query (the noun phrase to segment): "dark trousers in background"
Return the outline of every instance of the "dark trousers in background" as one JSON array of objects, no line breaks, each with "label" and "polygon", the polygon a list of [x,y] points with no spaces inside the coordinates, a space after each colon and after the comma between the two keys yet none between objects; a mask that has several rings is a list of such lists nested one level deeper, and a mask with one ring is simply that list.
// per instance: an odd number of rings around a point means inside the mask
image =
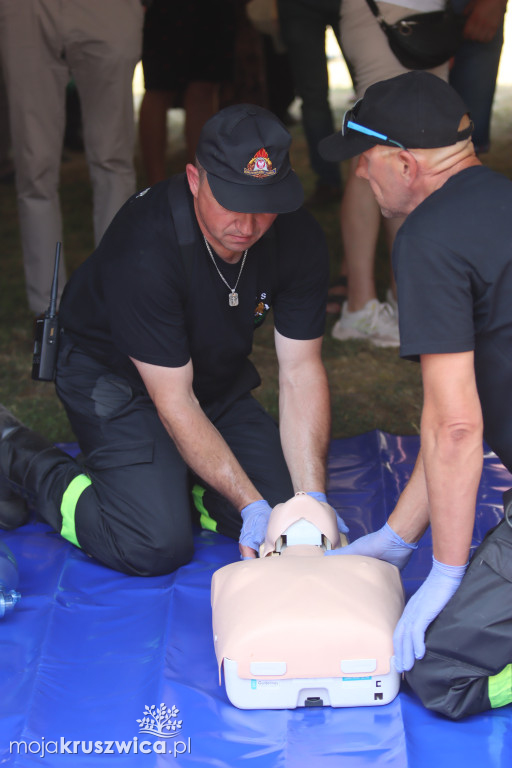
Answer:
[{"label": "dark trousers in background", "polygon": [[329,88],[325,41],[326,27],[331,26],[339,42],[339,26],[340,4],[339,0],[278,0],[279,17],[281,34],[287,50],[297,93],[302,101],[302,122],[308,146],[311,166],[321,184],[341,187],[341,177],[338,165],[324,160],[320,157],[317,147],[320,140],[334,132],[334,122],[329,100]]},{"label": "dark trousers in background", "polygon": [[[469,40],[465,40],[457,52],[450,70],[449,81],[465,102],[475,126],[472,139],[478,153],[488,152],[490,145],[490,140],[492,109],[500,60],[504,39],[504,23],[503,20],[491,41],[487,43]],[[455,11],[462,12],[469,4],[468,0],[452,0],[452,5]]]}]

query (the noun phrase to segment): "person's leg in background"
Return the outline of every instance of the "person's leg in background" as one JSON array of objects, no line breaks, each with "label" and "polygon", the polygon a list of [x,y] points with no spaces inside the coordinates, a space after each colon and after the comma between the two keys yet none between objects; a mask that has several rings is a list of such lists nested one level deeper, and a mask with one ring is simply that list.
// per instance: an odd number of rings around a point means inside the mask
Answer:
[{"label": "person's leg in background", "polygon": [[[457,91],[465,102],[475,126],[473,140],[477,153],[484,153],[488,151],[490,146],[490,131],[492,108],[501,54],[504,38],[504,16],[506,4],[503,0],[496,0],[496,4],[501,10],[496,9],[496,14],[502,17],[491,40],[485,41],[465,39],[455,56],[449,75],[449,82]],[[457,12],[462,12],[468,4],[468,0],[453,0],[452,5]]]},{"label": "person's leg in background", "polygon": [[[341,232],[344,249],[344,261],[348,281],[347,302],[343,304],[340,317],[332,328],[332,336],[342,341],[353,338],[368,340],[377,346],[391,347],[399,345],[398,317],[394,307],[389,301],[379,302],[377,295],[375,277],[375,263],[376,249],[382,218],[372,191],[367,181],[354,176],[358,161],[356,157],[351,162],[340,211]],[[362,98],[367,88],[378,80],[394,77],[407,71],[392,53],[386,37],[364,0],[342,0],[340,30],[344,50],[351,64],[354,75],[357,98]],[[380,3],[380,9],[384,17],[389,23],[393,23],[407,14],[408,9],[389,3]],[[394,235],[400,224],[400,220],[384,220],[388,246],[391,250]],[[430,71],[441,77],[447,79],[447,64]],[[390,277],[391,291],[388,296],[394,304],[393,283]]]},{"label": "person's leg in background", "polygon": [[138,127],[139,133],[139,143],[146,184],[150,186],[166,178],[167,118],[167,111],[173,107],[173,93],[165,90],[150,90],[146,87],[140,106]]},{"label": "person's leg in background", "polygon": [[[378,302],[374,267],[377,242],[381,221],[381,214],[370,186],[366,180],[358,178],[355,174],[358,158],[351,160],[351,166],[340,210],[341,231],[349,290],[347,301],[343,306],[340,318],[333,327],[332,332],[333,337],[343,341],[352,338],[368,338],[378,346],[398,346],[399,338],[396,314],[386,303]],[[393,236],[401,221],[393,220],[384,220],[384,226],[388,234],[388,240],[392,242]]]},{"label": "person's leg in background", "polygon": [[[155,0],[145,14],[143,30],[142,64],[145,90],[141,102],[138,118],[138,137],[145,180],[150,186],[166,178],[167,122],[167,111],[179,105],[176,96],[177,74],[172,66],[173,56],[175,51],[171,35],[173,25],[171,5],[163,0]],[[173,21],[181,32],[183,9]]]},{"label": "person's leg in background", "polygon": [[[66,58],[76,83],[81,103],[85,148],[93,190],[93,218],[95,243],[98,243],[115,214],[136,189],[134,158],[135,125],[132,86],[134,69],[142,54],[142,36],[143,10],[139,0],[109,0],[108,4],[100,0],[81,0],[70,6],[69,34],[66,43]],[[70,24],[73,17],[76,24]]]},{"label": "person's leg in background", "polygon": [[267,108],[279,117],[285,125],[294,125],[295,119],[288,110],[295,98],[295,88],[288,55],[280,36],[260,33],[263,50],[265,69],[265,81],[267,96]]},{"label": "person's leg in background", "polygon": [[376,294],[373,265],[380,222],[380,213],[372,191],[366,180],[358,178],[354,173],[358,163],[358,158],[353,158],[350,162],[350,169],[340,210],[341,229],[344,253],[347,265],[347,275],[350,286],[350,293],[347,301],[349,311],[354,312],[359,311],[372,299],[376,298]]},{"label": "person's leg in background", "polygon": [[72,78],[68,84],[66,90],[66,125],[64,139],[64,148],[73,152],[84,152],[83,133],[80,99],[77,91],[75,82]]},{"label": "person's leg in background", "polygon": [[219,82],[199,81],[193,81],[187,87],[184,94],[185,126],[186,158],[188,163],[193,163],[195,159],[195,154],[201,131],[204,123],[218,111],[219,103]]},{"label": "person's leg in background", "polygon": [[[329,100],[329,86],[325,42],[326,28],[330,22],[339,17],[339,2],[334,3],[317,0],[278,0],[279,15],[281,34],[287,50],[297,93],[302,101],[302,121],[307,142],[311,167],[316,177],[316,189],[309,203],[311,205],[322,204],[340,199],[342,185],[340,171],[337,164],[327,162],[320,157],[317,147],[320,140],[334,132],[334,123]],[[337,15],[332,9],[337,5]]]},{"label": "person's leg in background", "polygon": [[[58,190],[61,155],[65,123],[65,92],[69,77],[67,65],[63,59],[58,14],[59,3],[49,1],[44,7],[35,0],[13,4],[8,0],[0,0],[0,53],[9,106],[10,129],[15,170],[19,220],[28,307],[37,316],[48,308],[53,272],[56,241],[62,241],[62,224]],[[65,284],[64,260],[60,260],[59,293]]]},{"label": "person's leg in background", "polygon": [[[139,140],[146,181],[151,186],[168,177],[166,165],[167,139],[167,112],[178,104],[176,91],[146,89],[141,104],[139,115]],[[185,128],[186,162],[194,163],[195,153],[201,130],[205,122],[218,111],[219,84],[210,82],[191,82],[185,88],[183,99],[183,107],[185,111]]]},{"label": "person's leg in background", "polygon": [[14,178],[14,168],[11,156],[11,143],[9,126],[8,105],[7,95],[1,65],[1,54],[0,56],[0,183],[10,183]]},{"label": "person's leg in background", "polygon": [[200,133],[205,122],[219,110],[220,83],[233,79],[235,39],[235,10],[233,5],[225,0],[214,2],[210,0],[190,0],[186,3],[167,0],[154,0],[145,16],[142,60],[145,88],[139,115],[139,142],[147,184],[152,185],[168,177],[166,165],[167,141],[167,111],[172,108],[183,108],[185,112],[185,126],[186,162],[193,162]]}]

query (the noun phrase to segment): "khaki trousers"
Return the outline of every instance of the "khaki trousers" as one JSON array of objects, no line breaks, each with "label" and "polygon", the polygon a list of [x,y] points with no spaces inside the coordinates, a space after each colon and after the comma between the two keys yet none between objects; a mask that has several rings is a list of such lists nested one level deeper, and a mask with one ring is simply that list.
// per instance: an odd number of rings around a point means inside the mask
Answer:
[{"label": "khaki trousers", "polygon": [[[140,0],[0,0],[0,52],[8,97],[13,156],[16,172],[16,183],[27,296],[31,310],[37,314],[47,309],[56,241],[63,239],[59,194],[59,176],[65,121],[65,90],[71,76],[76,83],[81,103],[85,148],[93,192],[93,218],[95,243],[99,241],[115,213],[135,190],[135,176],[133,163],[134,125],[132,82],[134,68],[141,55],[143,12]],[[65,273],[61,269],[60,288],[64,287]]]}]

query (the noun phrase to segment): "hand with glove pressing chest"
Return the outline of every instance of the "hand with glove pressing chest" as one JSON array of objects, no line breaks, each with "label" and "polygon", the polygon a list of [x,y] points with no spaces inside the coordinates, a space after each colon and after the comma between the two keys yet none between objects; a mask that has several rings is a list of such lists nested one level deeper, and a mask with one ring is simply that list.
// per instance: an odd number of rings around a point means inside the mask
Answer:
[{"label": "hand with glove pressing chest", "polygon": [[[243,524],[239,540],[239,544],[241,555],[241,559],[252,559],[258,556],[260,546],[265,538],[269,520],[272,510],[269,503],[262,499],[248,505],[241,510],[241,515],[243,520]],[[311,491],[306,494],[322,504],[328,504],[326,494],[322,492]],[[348,528],[342,519],[337,515],[337,522],[339,531],[343,533],[348,532]]]},{"label": "hand with glove pressing chest", "polygon": [[239,546],[241,554],[241,559],[252,559],[258,556],[259,546],[264,541],[270,515],[272,510],[269,503],[262,499],[252,502],[241,510],[241,515],[243,520],[243,524],[239,540]]},{"label": "hand with glove pressing chest", "polygon": [[417,548],[417,544],[408,544],[386,523],[382,528],[375,532],[366,535],[356,540],[344,548],[327,551],[326,555],[336,556],[339,555],[360,555],[375,558],[386,561],[396,566],[401,569],[406,565],[413,552]]}]

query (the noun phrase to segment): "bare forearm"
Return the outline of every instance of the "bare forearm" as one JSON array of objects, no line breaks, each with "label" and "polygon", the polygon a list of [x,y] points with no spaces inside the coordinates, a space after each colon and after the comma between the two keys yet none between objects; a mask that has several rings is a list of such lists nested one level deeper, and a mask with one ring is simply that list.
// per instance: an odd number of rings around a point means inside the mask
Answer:
[{"label": "bare forearm", "polygon": [[469,432],[455,436],[451,434],[435,434],[430,430],[426,430],[422,440],[426,479],[430,504],[430,514],[433,542],[433,552],[436,560],[449,565],[464,565],[468,558],[474,524],[476,498],[483,464],[482,437],[479,431]]},{"label": "bare forearm", "polygon": [[451,354],[423,355],[421,359],[424,394],[424,403],[421,422],[422,457],[429,503],[434,555],[439,562],[449,565],[463,565],[467,562],[474,524],[476,497],[482,469],[483,457],[482,443],[483,435],[483,420],[474,371],[474,353],[471,351]]},{"label": "bare forearm", "polygon": [[395,507],[388,521],[392,529],[405,541],[412,544],[417,543],[429,525],[430,517],[427,489],[421,451],[420,449],[413,472]]},{"label": "bare forearm", "polygon": [[240,465],[225,441],[197,404],[192,403],[181,408],[179,414],[173,413],[171,418],[166,417],[164,408],[159,409],[159,415],[169,434],[186,464],[208,484],[233,504],[239,511],[251,502],[262,498]]},{"label": "bare forearm", "polygon": [[280,381],[280,431],[283,450],[295,490],[314,491],[324,491],[326,482],[326,465],[331,426],[329,390],[325,369],[321,363],[310,363],[302,369],[300,379],[296,381],[284,380]]},{"label": "bare forearm", "polygon": [[142,378],[162,422],[186,464],[208,484],[233,504],[239,511],[252,502],[262,498],[246,474],[223,438],[202,410],[193,390],[193,368],[191,360],[180,368],[167,368],[153,365],[131,358]]}]

